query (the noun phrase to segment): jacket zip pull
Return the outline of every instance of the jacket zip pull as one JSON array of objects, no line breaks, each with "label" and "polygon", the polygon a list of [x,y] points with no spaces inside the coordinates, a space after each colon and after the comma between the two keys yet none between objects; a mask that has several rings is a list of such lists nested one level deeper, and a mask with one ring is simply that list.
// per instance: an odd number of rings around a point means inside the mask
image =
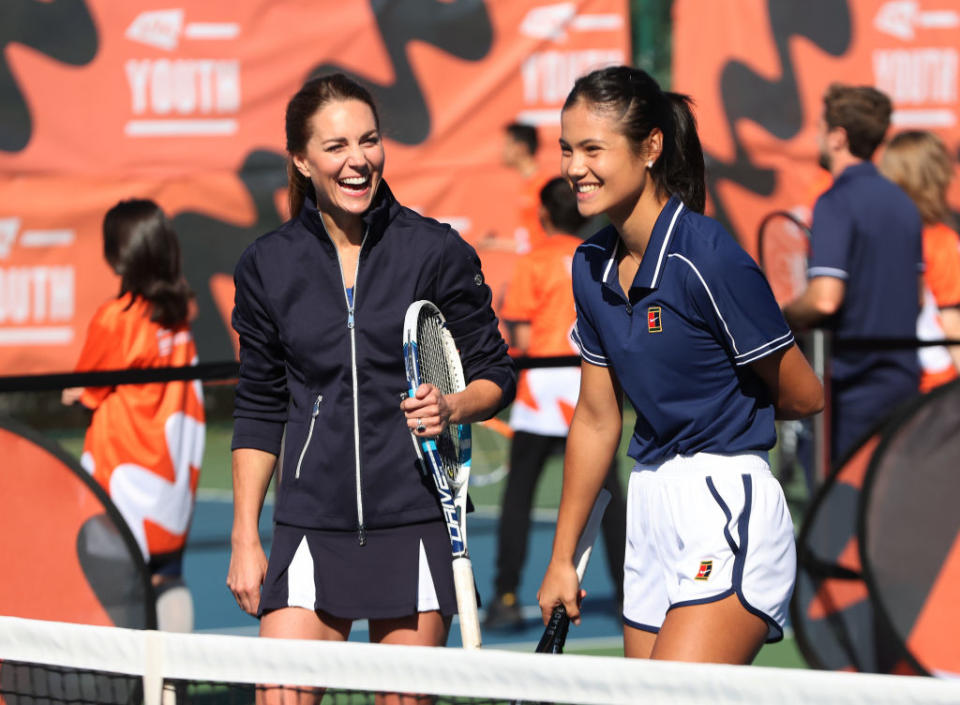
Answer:
[{"label": "jacket zip pull", "polygon": [[366,535],[366,529],[364,524],[360,524],[358,531],[358,542],[360,546],[364,546],[367,540]]},{"label": "jacket zip pull", "polygon": [[347,325],[348,329],[353,329],[355,325],[354,311],[354,307],[350,306],[348,309],[348,318]]},{"label": "jacket zip pull", "polygon": [[319,414],[320,404],[323,398],[322,394],[318,394],[314,402],[311,413],[311,419],[306,440],[299,456],[295,473],[295,479],[299,479],[302,463],[310,443],[314,429],[316,419]]}]

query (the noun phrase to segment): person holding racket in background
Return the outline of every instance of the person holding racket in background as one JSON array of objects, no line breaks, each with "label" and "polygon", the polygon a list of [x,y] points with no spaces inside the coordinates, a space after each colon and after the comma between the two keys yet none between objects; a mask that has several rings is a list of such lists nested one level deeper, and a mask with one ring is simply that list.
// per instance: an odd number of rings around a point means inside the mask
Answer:
[{"label": "person holding racket in background", "polygon": [[620,439],[624,394],[638,413],[628,453],[636,462],[628,487],[623,640],[627,657],[749,663],[765,641],[780,639],[795,576],[793,525],[780,486],[770,472],[766,458],[775,441],[774,419],[814,414],[823,407],[823,387],[798,348],[765,279],[753,260],[717,222],[701,215],[705,204],[703,155],[687,97],[663,91],[645,71],[622,66],[597,70],[577,80],[561,114],[561,171],[576,192],[581,215],[606,214],[612,223],[578,248],[572,268],[577,319],[572,335],[583,357],[580,393],[567,441],[562,494],[552,556],[538,595],[545,623],[555,607],[562,604],[575,624],[580,621],[579,586],[571,557]]},{"label": "person holding racket in background", "polygon": [[[261,617],[261,636],[345,640],[355,619],[369,619],[372,642],[444,645],[456,606],[449,540],[432,482],[422,474],[410,435],[435,436],[449,423],[465,423],[490,417],[514,398],[515,370],[501,335],[476,253],[448,226],[424,217],[399,204],[383,179],[385,155],[376,108],[368,91],[341,73],[309,80],[287,104],[286,122],[291,220],[251,244],[237,263],[233,324],[240,339],[240,373],[236,394],[233,444],[234,519],[228,584],[241,609]],[[443,313],[460,350],[467,383],[463,393],[442,396],[433,385],[421,385],[409,399],[401,343],[406,308],[417,299],[433,300]],[[278,474],[272,549],[268,563],[257,530],[259,515],[275,466]]]},{"label": "person holding racket in background", "polygon": [[[941,140],[929,131],[907,131],[897,135],[887,144],[880,162],[880,172],[902,188],[915,203],[923,220],[922,243],[924,267],[924,299],[917,327],[917,336],[922,339],[960,339],[960,238],[948,223],[951,218],[946,196],[953,173],[951,159]],[[918,352],[921,368],[920,391],[925,392],[957,378],[960,367],[960,346],[942,347],[921,347]]]},{"label": "person holding racket in background", "polygon": [[[921,219],[917,209],[903,190],[881,175],[870,160],[889,127],[892,107],[888,96],[871,87],[834,84],[827,90],[818,134],[821,164],[834,176],[834,184],[815,202],[806,289],[783,307],[784,316],[796,331],[821,326],[830,329],[836,338],[850,339],[874,337],[914,338],[923,288],[922,273]],[[883,419],[894,407],[917,393],[919,378],[918,354],[912,349],[885,351],[838,350],[835,344],[830,360],[830,458],[833,465],[841,461],[876,423]]]},{"label": "person holding racket in background", "polygon": [[[523,617],[516,593],[526,555],[534,491],[550,454],[562,451],[579,388],[580,374],[578,368],[539,368],[520,372],[517,397],[511,409],[510,424],[514,432],[510,448],[509,472],[503,496],[499,526],[494,601],[488,608],[485,627],[507,629],[523,627]],[[576,196],[564,178],[555,176],[542,187],[539,194],[539,219],[547,238],[518,261],[499,314],[509,324],[512,346],[522,354],[540,357],[570,355],[576,351],[569,337],[575,318],[570,271],[575,250],[584,240],[577,236],[588,222],[578,211]],[[619,475],[617,458],[613,456],[604,486],[611,494],[611,502],[603,516],[604,539],[611,577],[615,586],[617,605],[622,604],[623,564],[625,533],[625,502]]]}]

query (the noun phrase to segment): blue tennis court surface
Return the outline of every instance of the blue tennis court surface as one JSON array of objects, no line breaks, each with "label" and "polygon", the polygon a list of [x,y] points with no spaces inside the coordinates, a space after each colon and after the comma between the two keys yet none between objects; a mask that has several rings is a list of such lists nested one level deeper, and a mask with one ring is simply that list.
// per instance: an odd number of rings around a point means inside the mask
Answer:
[{"label": "blue tennis court surface", "polygon": [[[196,631],[256,635],[258,621],[240,611],[225,583],[229,565],[232,503],[227,497],[220,498],[204,492],[198,500],[185,556],[185,577],[195,601],[195,627]],[[532,524],[527,562],[523,571],[518,596],[525,609],[526,622],[522,630],[506,632],[483,629],[483,644],[521,647],[529,643],[531,651],[543,629],[536,601],[536,593],[549,559],[552,544],[554,519],[535,519]],[[579,627],[571,626],[569,640],[585,640],[584,645],[595,641],[598,646],[619,646],[621,642],[621,624],[616,605],[615,591],[609,576],[601,538],[594,551],[584,582],[588,595],[584,603],[584,619]],[[484,601],[492,601],[496,541],[497,519],[484,512],[477,512],[468,518],[468,542],[478,587]],[[261,536],[268,542],[271,532],[272,504],[266,504],[261,521]],[[366,622],[356,622],[350,640],[368,641]],[[460,645],[459,632],[455,621],[449,642],[453,646]]]}]

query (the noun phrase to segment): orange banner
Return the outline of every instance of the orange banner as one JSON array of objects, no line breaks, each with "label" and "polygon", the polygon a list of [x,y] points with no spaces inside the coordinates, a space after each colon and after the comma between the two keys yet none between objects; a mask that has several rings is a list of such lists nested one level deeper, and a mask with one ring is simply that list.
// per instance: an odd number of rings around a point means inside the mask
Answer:
[{"label": "orange banner", "polygon": [[[725,223],[751,253],[756,254],[756,230],[763,215],[776,209],[809,208],[830,179],[817,165],[817,123],[822,113],[822,97],[830,82],[875,86],[889,95],[895,106],[889,136],[903,129],[930,129],[940,136],[954,155],[960,142],[960,104],[958,74],[960,67],[960,11],[955,0],[813,0],[809,2],[775,2],[771,0],[723,0],[707,3],[696,0],[674,0],[674,88],[693,96],[707,160],[711,212]],[[950,194],[953,207],[960,207],[960,184],[955,180]]]},{"label": "orange banner", "polygon": [[[102,259],[100,228],[103,213],[121,197],[155,198],[172,217],[183,247],[186,276],[198,295],[199,315],[194,329],[202,362],[227,359],[234,355],[228,325],[234,263],[246,244],[286,219],[283,118],[285,103],[309,75],[340,70],[367,86],[378,103],[387,142],[386,178],[402,203],[453,225],[472,244],[492,234],[504,237],[515,228],[520,177],[500,163],[503,126],[514,120],[532,122],[541,128],[540,160],[546,172],[558,170],[559,109],[575,78],[591,68],[629,61],[628,0],[582,0],[563,2],[498,0],[392,0],[385,2],[306,2],[298,0],[195,0],[172,3],[96,0],[16,0],[21,7],[8,29],[0,71],[13,77],[0,83],[0,367],[5,375],[71,370],[95,306],[117,293],[118,283]],[[510,273],[514,255],[503,251],[481,252],[488,278],[498,295]]]}]

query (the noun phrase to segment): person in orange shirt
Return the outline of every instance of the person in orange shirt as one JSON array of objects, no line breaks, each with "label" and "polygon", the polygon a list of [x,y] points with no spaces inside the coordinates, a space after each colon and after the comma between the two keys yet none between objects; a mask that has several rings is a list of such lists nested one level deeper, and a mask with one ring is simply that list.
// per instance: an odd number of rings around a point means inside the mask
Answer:
[{"label": "person in orange shirt", "polygon": [[493,233],[488,234],[478,245],[479,249],[506,251],[524,255],[545,240],[546,236],[539,219],[540,191],[550,178],[541,172],[536,157],[539,146],[538,132],[535,126],[522,123],[510,123],[505,127],[501,158],[503,165],[515,171],[521,176],[522,182],[517,194],[515,222],[514,230],[506,236],[498,236]]},{"label": "person in orange shirt", "polygon": [[[561,453],[578,396],[580,377],[579,367],[565,368],[536,368],[523,371],[519,379],[517,396],[511,411],[510,424],[514,431],[510,454],[510,471],[503,497],[499,532],[495,599],[487,612],[485,627],[493,629],[522,627],[523,619],[516,593],[526,552],[534,490],[549,455],[555,452]],[[571,278],[572,258],[582,239],[572,234],[582,231],[588,220],[578,213],[576,196],[564,179],[558,177],[547,181],[538,195],[538,219],[545,233],[543,242],[518,260],[501,312],[503,319],[511,324],[512,346],[522,354],[534,357],[564,356],[576,353],[569,336],[576,319]],[[618,600],[622,600],[625,533],[625,502],[614,458],[605,485],[613,497],[603,520],[604,540],[612,579],[617,590]]]},{"label": "person in orange shirt", "polygon": [[[953,175],[953,166],[949,155],[941,140],[929,131],[906,131],[895,136],[886,147],[880,166],[882,173],[901,187],[914,201],[923,219],[924,303],[918,320],[917,335],[921,340],[960,339],[960,240],[956,231],[949,227],[950,211],[946,201],[946,193]],[[919,354],[921,368],[920,391],[925,392],[957,378],[960,367],[960,346],[944,347],[920,347]]]},{"label": "person in orange shirt", "polygon": [[[193,511],[205,440],[205,416],[201,383],[196,380],[65,389],[61,398],[66,405],[78,402],[94,412],[85,439],[81,464],[109,494],[136,539],[151,575],[157,596],[158,628],[169,631],[192,631],[194,605],[182,577],[182,556]],[[174,230],[160,208],[150,200],[122,200],[107,212],[103,223],[104,257],[121,281],[118,296],[101,305],[92,318],[76,369],[80,372],[193,365],[197,363],[196,349],[188,322],[193,296],[181,272],[180,248]]]}]

